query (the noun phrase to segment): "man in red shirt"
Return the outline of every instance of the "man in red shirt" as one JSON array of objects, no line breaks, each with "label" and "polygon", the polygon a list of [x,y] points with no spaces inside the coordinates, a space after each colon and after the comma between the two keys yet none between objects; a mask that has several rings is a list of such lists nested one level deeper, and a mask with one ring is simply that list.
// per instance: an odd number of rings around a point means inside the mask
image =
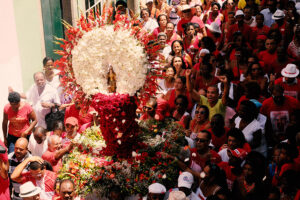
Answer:
[{"label": "man in red shirt", "polygon": [[[53,196],[55,192],[54,187],[55,181],[57,176],[54,172],[46,170],[44,162],[40,157],[36,156],[26,158],[22,163],[17,166],[11,176],[11,179],[16,182],[23,183],[30,181],[36,186],[40,187],[42,190],[40,194],[40,196],[41,200],[47,200],[52,199]],[[25,168],[26,168],[29,163],[29,171],[24,173],[22,173]]]},{"label": "man in red shirt", "polygon": [[284,95],[292,96],[293,97],[299,100],[300,100],[300,82],[297,78],[297,77],[299,74],[299,70],[298,70],[296,65],[294,64],[289,64],[283,69],[282,69],[281,73],[283,77],[276,79],[274,83],[280,85],[284,88]]},{"label": "man in red shirt", "polygon": [[255,27],[252,27],[252,38],[251,38],[253,42],[254,45],[255,43],[255,41],[254,41],[257,37],[259,35],[268,35],[270,28],[268,26],[264,25],[264,15],[260,13],[259,12],[256,16],[256,23],[257,23]]},{"label": "man in red shirt", "polygon": [[48,148],[46,152],[42,155],[42,158],[47,161],[52,165],[53,169],[54,172],[58,172],[62,166],[62,163],[61,158],[70,151],[73,147],[73,143],[71,143],[62,149],[62,140],[59,136],[55,135],[53,135],[49,137],[48,142]]},{"label": "man in red shirt", "polygon": [[274,139],[276,143],[277,143],[285,139],[286,137],[284,134],[286,128],[290,120],[290,116],[293,110],[298,109],[300,108],[300,104],[298,100],[292,97],[283,95],[284,91],[284,89],[279,85],[274,85],[272,93],[272,97],[269,98],[264,101],[261,108],[261,114],[265,115],[268,119],[271,125],[270,129],[267,134],[267,132],[266,131],[266,136],[268,136],[269,142],[274,142]]},{"label": "man in red shirt", "polygon": [[276,47],[277,49],[277,44],[274,38],[267,38],[265,45],[266,45],[266,50],[262,51],[258,54],[258,57],[260,61],[264,62],[264,68],[263,66],[264,72],[268,73],[268,74],[272,72],[272,68],[273,64],[277,61],[277,54]]},{"label": "man in red shirt", "polygon": [[244,14],[242,10],[237,10],[235,16],[237,22],[229,28],[228,35],[228,39],[230,43],[233,39],[233,34],[238,31],[240,31],[244,37],[247,42],[251,42],[250,39],[251,33],[252,35],[252,31],[250,27],[250,26],[244,23]]}]

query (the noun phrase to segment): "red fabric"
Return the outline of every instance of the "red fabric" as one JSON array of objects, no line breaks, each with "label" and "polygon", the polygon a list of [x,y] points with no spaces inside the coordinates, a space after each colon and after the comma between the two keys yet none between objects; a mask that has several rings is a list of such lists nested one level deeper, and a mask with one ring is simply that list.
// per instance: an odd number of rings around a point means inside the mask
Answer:
[{"label": "red fabric", "polygon": [[269,118],[270,118],[270,115],[271,111],[284,111],[284,110],[288,111],[289,115],[291,114],[293,110],[298,109],[300,108],[300,104],[298,100],[294,98],[289,96],[285,96],[285,100],[283,105],[281,106],[276,105],[274,102],[272,97],[269,98],[264,101],[262,106],[261,109],[261,113]]},{"label": "red fabric", "polygon": [[17,112],[13,111],[11,105],[8,103],[4,108],[4,113],[7,114],[9,122],[8,133],[16,137],[21,137],[21,134],[25,132],[29,127],[30,126],[29,119],[30,114],[33,110],[31,106],[29,104],[25,103],[23,107],[19,108],[19,109]]},{"label": "red fabric", "polygon": [[272,63],[271,68],[272,73],[276,74],[276,77],[280,77],[281,75],[281,70],[286,67],[286,65],[293,62],[295,60],[291,58],[288,58],[285,62],[281,63],[277,62],[279,61],[277,59],[276,61]]},{"label": "red fabric", "polygon": [[277,51],[274,51],[276,52],[272,54],[267,51],[269,50],[263,50],[265,51],[261,51],[258,55],[259,60],[263,61],[264,63],[264,68],[263,66],[264,72],[269,74],[273,72],[273,66],[277,61]]},{"label": "red fabric", "polygon": [[83,111],[76,109],[75,104],[74,104],[69,107],[66,108],[64,121],[69,117],[73,117],[77,118],[79,125],[79,129],[80,127],[80,126],[84,124],[92,121],[93,119],[93,115],[89,113],[96,110],[95,109],[91,107],[89,107],[85,114]]},{"label": "red fabric", "polygon": [[158,27],[154,29],[151,35],[152,35],[153,39],[157,39],[159,33],[162,32],[159,27]]},{"label": "red fabric", "polygon": [[[194,161],[196,163],[200,166],[201,166],[202,169],[204,169],[205,165],[208,160],[206,156],[206,158],[201,158],[199,154],[198,153],[196,148],[192,148],[191,150],[190,148],[191,154],[190,161]],[[210,160],[211,162],[217,164],[221,162],[221,158],[218,153],[213,150],[210,150],[210,155],[211,153]]]},{"label": "red fabric", "polygon": [[244,143],[243,148],[247,153],[250,153],[251,151],[251,147],[248,143]]},{"label": "red fabric", "polygon": [[[290,170],[299,171],[299,165],[296,163],[287,163],[283,164],[280,170],[280,172],[278,172],[278,166],[276,166],[275,173],[279,174],[279,177],[281,177],[285,171]],[[272,184],[273,186],[277,186],[278,184],[278,179],[274,176],[273,175]]]},{"label": "red fabric", "polygon": [[61,159],[57,160],[56,161],[55,156],[56,152],[53,152],[49,151],[49,148],[42,156],[43,159],[47,161],[52,165],[53,169],[54,172],[58,172],[61,168],[62,167],[62,163]]},{"label": "red fabric", "polygon": [[237,177],[238,176],[236,176],[233,174],[231,169],[232,169],[230,165],[229,166],[228,162],[222,162],[218,163],[218,166],[222,169],[223,169],[226,175],[227,182],[229,190],[230,189],[232,189],[233,184]]},{"label": "red fabric", "polygon": [[[242,101],[247,100],[251,100],[244,95],[242,96],[241,96],[238,102],[236,109],[238,111],[240,105]],[[261,96],[260,97],[258,100],[260,103],[264,103],[263,102],[265,99],[265,97]]]},{"label": "red fabric", "polygon": [[183,34],[184,34],[184,30],[182,26],[183,25],[190,22],[194,23],[198,23],[201,29],[202,28],[204,27],[204,23],[203,22],[199,17],[195,16],[192,17],[192,18],[188,20],[184,19],[182,19],[178,22],[177,26],[177,30]]},{"label": "red fabric", "polygon": [[184,49],[188,54],[191,58],[193,61],[194,59],[195,54],[196,56],[196,52],[192,51],[191,52],[191,48],[197,49],[198,52],[199,46],[198,48],[199,41],[197,36],[195,36],[195,38],[194,42],[189,45],[187,43],[185,39],[184,42]]},{"label": "red fabric", "polygon": [[173,35],[170,37],[170,40],[167,39],[166,44],[170,45],[171,46],[173,42],[174,41],[180,39],[178,36],[178,34],[174,31]]},{"label": "red fabric", "polygon": [[214,76],[212,81],[208,84],[206,84],[208,85],[204,84],[202,76],[198,76],[196,79],[194,86],[195,86],[195,90],[199,91],[201,89],[207,90],[208,87],[214,85],[216,85],[219,81],[219,79],[218,78]]},{"label": "red fabric", "polygon": [[252,31],[249,25],[248,25],[244,23],[242,27],[239,27],[238,24],[235,24],[230,27],[228,31],[228,38],[229,42],[233,40],[233,34],[238,31],[240,31],[247,42],[250,42],[251,34],[252,36]]},{"label": "red fabric", "polygon": [[293,84],[290,85],[285,82],[283,82],[283,77],[276,79],[274,83],[277,84],[281,85],[284,89],[284,94],[287,95],[291,96],[298,99],[299,101],[300,97],[300,82],[297,78],[297,83]]},{"label": "red fabric", "polygon": [[[168,102],[170,110],[170,112],[173,112],[174,111],[176,106],[175,103],[176,96],[175,89],[171,90],[171,92]],[[188,98],[188,106],[187,110],[190,111],[193,107],[193,103],[189,96],[188,90],[186,93],[186,97]]]},{"label": "red fabric", "polygon": [[200,18],[201,17],[193,16],[191,20],[192,23],[196,23],[199,24],[200,28],[201,29],[205,27],[204,23],[203,22]]},{"label": "red fabric", "polygon": [[252,45],[253,47],[256,43],[256,40],[258,35],[263,35],[267,36],[270,30],[270,28],[268,26],[264,25],[262,25],[264,26],[260,28],[256,26],[255,27],[251,27],[252,32],[251,35],[251,40],[253,45]]},{"label": "red fabric", "polygon": [[284,21],[284,22],[280,27],[276,22],[272,25],[272,29],[278,29],[281,33],[282,36],[284,36],[286,27],[286,21]]},{"label": "red fabric", "polygon": [[[57,176],[56,173],[51,171],[45,170],[45,178],[44,182],[45,186],[45,192],[55,192],[54,187],[55,181]],[[31,176],[30,171],[27,172],[23,173],[22,174],[22,178],[21,182],[22,184],[26,182],[31,181],[36,187],[36,179]]]},{"label": "red fabric", "polygon": [[[0,175],[0,199],[3,200],[10,200],[9,184],[10,182],[9,183],[9,178],[5,179],[3,179]],[[7,150],[6,148],[6,153],[4,154],[0,154],[0,160],[1,160],[6,163],[8,162],[8,157]],[[0,139],[0,145],[4,147],[5,147],[5,145]]]},{"label": "red fabric", "polygon": [[212,130],[211,128],[207,131],[209,131],[213,134],[211,134],[212,138],[212,143],[215,147],[215,149],[219,149],[221,146],[227,142],[227,134],[229,130],[229,128],[228,127],[224,127],[225,129],[225,133],[220,137],[216,137],[218,136],[214,135]]}]

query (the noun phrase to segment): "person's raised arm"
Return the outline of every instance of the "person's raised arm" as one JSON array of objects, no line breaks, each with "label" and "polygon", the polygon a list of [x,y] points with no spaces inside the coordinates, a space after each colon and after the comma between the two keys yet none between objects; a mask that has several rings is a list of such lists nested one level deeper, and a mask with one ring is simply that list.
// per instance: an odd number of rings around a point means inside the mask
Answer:
[{"label": "person's raised arm", "polygon": [[186,85],[187,89],[193,100],[197,102],[198,104],[201,100],[200,95],[193,89],[190,78],[192,71],[191,69],[187,69],[186,72]]},{"label": "person's raised arm", "polygon": [[11,180],[15,181],[16,182],[21,182],[22,178],[22,172],[29,163],[32,162],[36,161],[42,163],[44,162],[43,159],[38,156],[31,156],[26,159],[21,163],[17,166],[11,175]]},{"label": "person's raised arm", "polygon": [[[22,92],[23,93],[19,93],[21,98],[23,99],[27,99],[27,98],[26,94]],[[11,93],[11,92],[15,92],[11,86],[8,87],[8,92]]]},{"label": "person's raised arm", "polygon": [[227,105],[228,98],[229,92],[229,85],[228,80],[226,76],[220,76],[218,77],[220,80],[224,85],[224,89],[222,97],[222,103],[223,105]]},{"label": "person's raised arm", "polygon": [[29,133],[30,133],[37,123],[37,120],[35,112],[32,110],[33,111],[29,114],[29,118],[32,122],[31,121],[30,125],[24,133],[22,133],[22,137],[27,137]]},{"label": "person's raised arm", "polygon": [[55,159],[58,160],[62,158],[65,154],[72,150],[74,144],[71,142],[69,145],[64,148],[61,149],[57,151],[55,155]]}]

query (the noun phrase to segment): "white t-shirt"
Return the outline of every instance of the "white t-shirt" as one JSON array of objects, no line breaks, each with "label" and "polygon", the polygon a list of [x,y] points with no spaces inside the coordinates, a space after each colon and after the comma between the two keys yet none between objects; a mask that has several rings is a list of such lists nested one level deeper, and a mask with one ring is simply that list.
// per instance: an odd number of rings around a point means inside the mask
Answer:
[{"label": "white t-shirt", "polygon": [[60,99],[57,90],[48,84],[46,84],[44,89],[40,96],[38,92],[38,88],[35,83],[28,91],[26,94],[27,100],[32,106],[35,112],[37,119],[37,126],[42,126],[40,127],[46,128],[45,116],[50,112],[50,108],[46,108],[42,107],[41,103],[45,102],[49,103],[53,103],[60,104]]},{"label": "white t-shirt", "polygon": [[41,144],[38,144],[34,138],[33,134],[32,133],[29,139],[28,148],[28,149],[31,153],[34,156],[38,156],[42,157],[43,154],[47,151],[48,147],[48,135],[46,138]]},{"label": "white t-shirt", "polygon": [[143,27],[147,32],[152,33],[155,28],[159,27],[159,26],[156,20],[155,20],[150,17],[149,17],[148,21],[145,23],[144,23]]}]

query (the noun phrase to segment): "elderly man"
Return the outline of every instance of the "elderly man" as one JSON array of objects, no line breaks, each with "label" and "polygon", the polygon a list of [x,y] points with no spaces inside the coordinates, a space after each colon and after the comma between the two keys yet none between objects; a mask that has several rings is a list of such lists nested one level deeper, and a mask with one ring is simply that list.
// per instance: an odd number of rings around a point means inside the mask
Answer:
[{"label": "elderly man", "polygon": [[[14,152],[12,152],[8,155],[9,163],[9,175],[11,175],[16,167],[21,163],[27,158],[31,156],[29,152],[27,147],[28,145],[28,140],[25,138],[20,138],[16,141],[15,145]],[[13,191],[14,191],[12,195],[14,200],[20,200],[23,199],[19,197],[20,189],[20,184],[16,182],[12,181],[11,182],[14,189]],[[24,172],[28,171],[26,170],[28,169],[24,169]]]},{"label": "elderly man", "polygon": [[[20,164],[17,166],[11,176],[11,179],[16,182],[23,183],[30,181],[36,186],[40,188],[41,188],[40,198],[43,199],[52,199],[53,196],[55,192],[54,186],[57,175],[54,172],[46,170],[45,168],[44,162],[40,157],[36,156],[31,156],[26,159]],[[28,163],[29,172],[23,172],[23,170],[27,167]]]},{"label": "elderly man", "polygon": [[28,149],[34,157],[35,156],[40,156],[40,157],[47,151],[48,147],[47,138],[48,138],[46,134],[48,132],[43,127],[39,126],[37,126],[34,130],[33,134],[30,136],[29,140]]},{"label": "elderly man", "polygon": [[34,75],[34,79],[35,83],[29,90],[26,94],[26,97],[28,101],[32,103],[32,106],[36,114],[38,121],[37,125],[46,128],[45,116],[49,113],[51,108],[55,106],[55,104],[60,105],[60,99],[57,90],[48,84],[46,84],[46,80],[45,76],[43,72],[36,72]]},{"label": "elderly man", "polygon": [[77,132],[79,129],[78,120],[74,117],[68,117],[65,122],[65,127],[67,134],[67,135],[63,140],[63,145],[64,147],[70,143],[74,138],[77,138],[81,135]]},{"label": "elderly man", "polygon": [[60,182],[59,191],[59,197],[57,198],[52,199],[54,200],[79,200],[82,198],[75,196],[75,191],[74,193],[75,187],[74,182],[70,179],[65,179],[67,180],[63,180]]},{"label": "elderly man", "polygon": [[20,186],[20,197],[22,197],[22,199],[27,200],[40,200],[40,198],[41,188],[34,186],[34,184],[30,181],[29,181],[25,183]]},{"label": "elderly man", "polygon": [[73,148],[73,143],[71,143],[62,149],[62,140],[59,136],[55,135],[53,135],[49,137],[48,142],[48,149],[42,156],[43,159],[47,161],[52,165],[53,169],[54,172],[58,172],[62,166],[62,163],[61,158]]}]

